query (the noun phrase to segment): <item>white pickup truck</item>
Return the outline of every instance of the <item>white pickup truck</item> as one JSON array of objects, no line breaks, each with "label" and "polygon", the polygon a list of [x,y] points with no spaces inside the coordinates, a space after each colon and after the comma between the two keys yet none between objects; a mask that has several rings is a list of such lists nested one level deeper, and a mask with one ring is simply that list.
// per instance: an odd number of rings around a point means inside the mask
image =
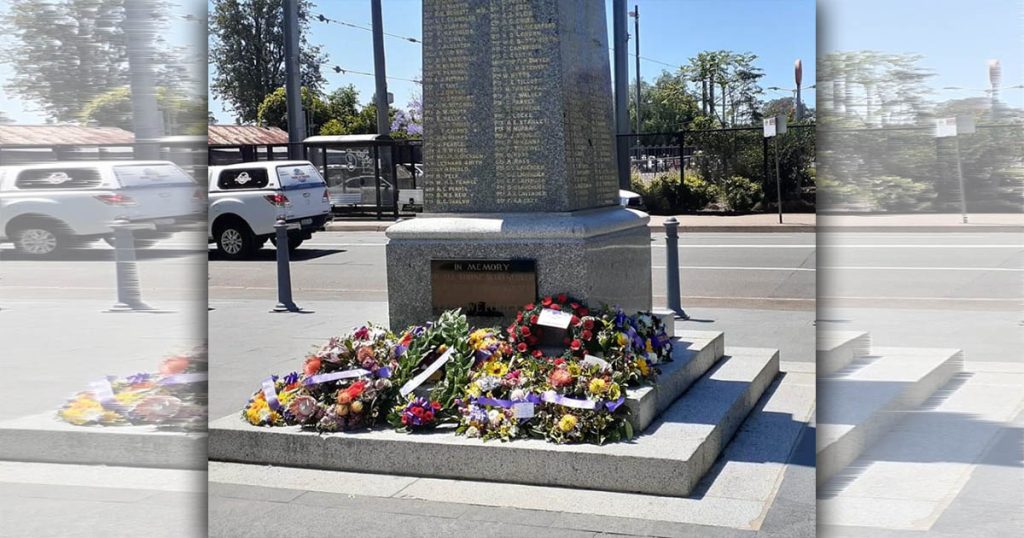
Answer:
[{"label": "white pickup truck", "polygon": [[274,224],[282,217],[289,226],[289,250],[295,249],[314,232],[323,229],[331,217],[331,205],[326,183],[314,165],[307,161],[260,161],[210,168],[208,199],[209,242],[216,242],[222,255],[231,259],[243,259],[263,246],[268,239],[276,244]]},{"label": "white pickup truck", "polygon": [[135,246],[146,247],[188,226],[202,221],[205,216],[205,193],[196,181],[173,163],[166,161],[67,161],[0,167],[0,241],[12,242],[17,249],[26,255],[40,257],[52,256],[66,248],[74,248],[99,239],[112,240],[113,231],[110,226],[115,220],[126,220],[135,225]]}]

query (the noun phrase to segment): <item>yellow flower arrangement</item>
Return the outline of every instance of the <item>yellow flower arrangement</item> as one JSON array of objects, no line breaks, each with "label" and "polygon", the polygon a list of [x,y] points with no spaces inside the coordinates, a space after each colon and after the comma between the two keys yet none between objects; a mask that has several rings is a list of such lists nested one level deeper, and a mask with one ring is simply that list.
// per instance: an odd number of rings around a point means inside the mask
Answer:
[{"label": "yellow flower arrangement", "polygon": [[620,386],[616,383],[611,383],[608,389],[608,395],[609,399],[614,400],[618,400],[621,396],[621,390]]},{"label": "yellow flower arrangement", "polygon": [[486,362],[484,366],[484,370],[489,375],[497,377],[504,377],[508,372],[508,366],[497,360],[491,359]]},{"label": "yellow flower arrangement", "polygon": [[564,414],[558,422],[558,426],[561,431],[567,433],[571,431],[576,427],[577,423],[577,419],[574,415],[568,414]]},{"label": "yellow flower arrangement", "polygon": [[629,340],[626,334],[621,332],[617,334],[617,342],[619,346],[625,346],[628,344]]},{"label": "yellow flower arrangement", "polygon": [[600,395],[604,393],[609,388],[607,383],[604,379],[600,378],[593,378],[590,382],[588,387],[591,393],[596,395]]},{"label": "yellow flower arrangement", "polygon": [[639,370],[644,377],[649,377],[649,368],[647,362],[644,358],[637,358],[636,365]]}]

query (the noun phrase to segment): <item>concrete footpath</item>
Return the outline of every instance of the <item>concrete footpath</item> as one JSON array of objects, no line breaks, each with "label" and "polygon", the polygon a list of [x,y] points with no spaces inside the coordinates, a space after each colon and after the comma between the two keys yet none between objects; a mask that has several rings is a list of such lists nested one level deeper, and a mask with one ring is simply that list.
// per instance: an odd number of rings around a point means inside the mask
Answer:
[{"label": "concrete footpath", "polygon": [[[968,232],[1011,233],[1024,231],[1024,213],[1014,214],[980,214],[968,216],[968,223],[963,223],[960,214],[837,214],[789,213],[783,215],[781,225],[777,214],[724,215],[678,215],[674,217],[680,222],[680,232],[703,233],[735,232],[740,233],[849,232]],[[384,231],[396,221],[390,220],[336,220],[328,224],[327,231]],[[669,216],[653,215],[649,226],[652,231],[664,232],[664,222]]]}]

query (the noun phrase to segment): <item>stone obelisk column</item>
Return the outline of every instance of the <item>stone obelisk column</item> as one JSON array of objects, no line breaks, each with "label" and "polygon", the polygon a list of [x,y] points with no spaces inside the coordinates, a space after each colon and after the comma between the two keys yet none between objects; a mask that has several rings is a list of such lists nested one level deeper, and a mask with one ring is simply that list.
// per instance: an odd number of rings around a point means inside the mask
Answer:
[{"label": "stone obelisk column", "polygon": [[572,0],[423,0],[424,214],[388,228],[387,258],[390,318],[393,330],[426,321],[445,309],[462,306],[480,325],[499,325],[533,296],[566,292],[593,305],[604,303],[634,310],[651,308],[651,256],[647,214],[619,207],[610,71],[605,14],[602,4]]}]

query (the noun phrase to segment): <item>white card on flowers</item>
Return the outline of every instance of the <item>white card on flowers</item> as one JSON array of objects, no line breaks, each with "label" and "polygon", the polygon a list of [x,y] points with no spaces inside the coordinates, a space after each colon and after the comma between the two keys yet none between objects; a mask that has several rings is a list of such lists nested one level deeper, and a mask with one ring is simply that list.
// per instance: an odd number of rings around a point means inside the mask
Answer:
[{"label": "white card on flowers", "polygon": [[400,392],[401,397],[405,397],[419,386],[442,367],[451,357],[454,348],[450,348],[420,373],[401,387]]},{"label": "white card on flowers", "polygon": [[538,317],[537,323],[540,325],[562,329],[567,329],[571,323],[572,317],[571,313],[546,308],[543,309]]},{"label": "white card on flowers", "polygon": [[528,419],[534,417],[534,404],[531,402],[515,402],[512,407],[514,416],[519,419]]},{"label": "white card on flowers", "polygon": [[593,365],[597,365],[603,370],[610,369],[610,364],[605,360],[599,357],[587,354],[583,360],[582,359],[582,364],[588,366]]}]

